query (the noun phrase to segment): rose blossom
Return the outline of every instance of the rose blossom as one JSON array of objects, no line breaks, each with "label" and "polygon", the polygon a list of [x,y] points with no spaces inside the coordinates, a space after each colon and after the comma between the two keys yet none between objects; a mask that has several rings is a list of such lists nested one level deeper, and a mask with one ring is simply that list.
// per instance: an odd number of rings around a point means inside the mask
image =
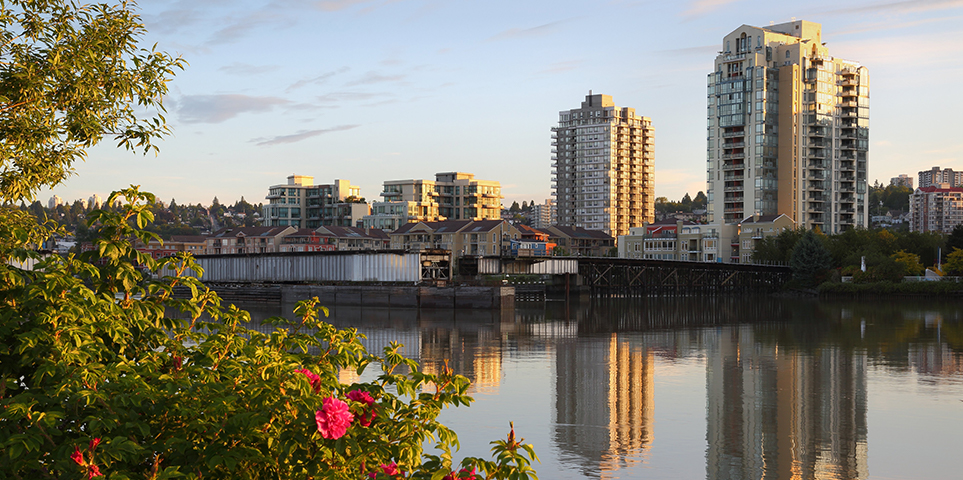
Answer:
[{"label": "rose blossom", "polygon": [[[388,464],[381,464],[380,467],[385,475],[392,477],[404,474],[400,472],[395,462],[392,462]],[[376,478],[377,474],[373,472],[368,474],[369,478]]]},{"label": "rose blossom", "polygon": [[316,412],[316,419],[318,430],[324,439],[337,439],[343,437],[353,418],[346,403],[334,397],[328,397],[323,400],[322,409]]},{"label": "rose blossom", "polygon": [[444,477],[443,480],[455,480],[459,479],[472,480],[477,480],[476,473],[474,466],[470,471],[466,468],[461,469],[458,473],[452,472]]},{"label": "rose blossom", "polygon": [[305,375],[309,380],[312,387],[315,393],[319,393],[321,388],[321,380],[320,376],[306,369],[295,370],[296,373],[301,373]]},{"label": "rose blossom", "polygon": [[376,416],[376,414],[372,406],[374,403],[374,399],[368,392],[360,390],[353,390],[347,394],[347,398],[358,403],[364,403],[368,406],[369,410],[362,411],[362,413],[358,418],[359,423],[364,427],[368,427]]}]

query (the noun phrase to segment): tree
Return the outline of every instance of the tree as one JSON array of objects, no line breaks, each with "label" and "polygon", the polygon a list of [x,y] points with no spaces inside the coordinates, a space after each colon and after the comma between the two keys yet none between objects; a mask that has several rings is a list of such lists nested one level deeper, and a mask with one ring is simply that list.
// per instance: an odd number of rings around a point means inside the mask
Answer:
[{"label": "tree", "polygon": [[705,209],[707,205],[707,196],[703,191],[699,191],[696,196],[693,200],[692,207],[694,209]]},{"label": "tree", "polygon": [[943,265],[943,270],[946,275],[958,276],[963,275],[963,249],[958,248],[954,248],[952,252],[947,255],[947,261]]},{"label": "tree", "polygon": [[905,275],[919,276],[924,274],[925,270],[918,255],[910,253],[901,250],[890,256],[898,264],[902,265]]},{"label": "tree", "polygon": [[513,202],[510,208],[509,207],[509,212],[514,213],[515,213],[519,212],[521,208],[520,207],[517,201],[513,201]]},{"label": "tree", "polygon": [[793,275],[793,280],[797,281],[803,286],[810,287],[815,285],[819,276],[829,269],[832,264],[832,256],[814,232],[810,230],[805,232],[799,240],[792,252],[790,263]]},{"label": "tree", "polygon": [[111,135],[120,146],[146,151],[154,149],[151,140],[169,131],[162,117],[145,117],[138,113],[143,109],[163,110],[162,99],[167,91],[166,83],[174,69],[181,68],[182,61],[162,52],[139,50],[138,41],[146,32],[137,17],[124,5],[76,5],[62,1],[40,2],[13,0],[0,4],[0,23],[3,27],[2,53],[4,60],[0,65],[0,121],[4,137],[0,150],[0,198],[5,202],[32,198],[39,187],[57,185],[70,174],[72,164],[86,156],[86,149],[95,145],[106,135]]},{"label": "tree", "polygon": [[946,240],[946,247],[947,251],[952,251],[954,248],[963,249],[963,223],[962,223],[955,226]]}]

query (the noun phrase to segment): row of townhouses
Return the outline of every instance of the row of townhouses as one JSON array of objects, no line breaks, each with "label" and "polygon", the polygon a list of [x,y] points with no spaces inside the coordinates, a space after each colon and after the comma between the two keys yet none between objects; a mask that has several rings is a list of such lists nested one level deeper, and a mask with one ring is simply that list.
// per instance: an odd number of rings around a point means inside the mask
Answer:
[{"label": "row of townhouses", "polygon": [[607,256],[613,253],[616,239],[602,232],[573,227],[550,226],[541,230],[522,225],[516,226],[504,220],[449,220],[436,222],[419,221],[406,224],[392,232],[356,227],[321,226],[315,229],[297,228],[290,226],[225,228],[206,236],[172,236],[170,240],[136,245],[137,249],[157,259],[186,251],[195,255],[229,255],[292,252],[356,251],[398,250],[417,251],[428,249],[450,250],[454,256],[542,256],[555,255]]}]

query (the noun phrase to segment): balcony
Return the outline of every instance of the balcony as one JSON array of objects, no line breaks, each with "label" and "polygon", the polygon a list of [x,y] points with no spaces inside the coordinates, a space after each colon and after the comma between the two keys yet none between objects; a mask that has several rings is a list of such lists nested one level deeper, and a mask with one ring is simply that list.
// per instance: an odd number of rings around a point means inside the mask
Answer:
[{"label": "balcony", "polygon": [[723,160],[736,159],[744,159],[745,157],[745,153],[743,152],[740,152],[736,153],[731,153],[723,154],[722,157]]},{"label": "balcony", "polygon": [[723,171],[740,171],[745,169],[746,168],[746,164],[741,162],[739,163],[733,163],[731,164],[727,163],[723,165]]},{"label": "balcony", "polygon": [[726,149],[740,148],[744,148],[745,146],[745,142],[743,141],[737,141],[739,142],[724,143],[722,147]]},{"label": "balcony", "polygon": [[722,134],[722,138],[744,137],[746,132],[742,131],[735,131],[733,132],[725,132]]}]

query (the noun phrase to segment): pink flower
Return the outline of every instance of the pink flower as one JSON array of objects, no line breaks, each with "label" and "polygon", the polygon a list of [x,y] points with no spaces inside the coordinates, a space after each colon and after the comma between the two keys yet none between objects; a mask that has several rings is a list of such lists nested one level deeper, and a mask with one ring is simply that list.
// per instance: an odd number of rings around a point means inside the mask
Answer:
[{"label": "pink flower", "polygon": [[347,394],[347,398],[358,403],[364,403],[368,406],[369,410],[363,410],[361,415],[359,415],[358,420],[361,425],[365,427],[369,427],[376,414],[372,406],[374,403],[374,399],[368,392],[360,390],[353,390]]},{"label": "pink flower", "polygon": [[89,452],[93,452],[93,451],[101,442],[101,438],[98,437],[91,440],[89,444],[88,451]]},{"label": "pink flower", "polygon": [[343,437],[353,418],[346,403],[334,397],[328,397],[323,400],[322,409],[316,412],[316,419],[318,430],[324,439],[337,439]]},{"label": "pink flower", "polygon": [[[381,464],[380,467],[385,476],[394,477],[399,475],[403,475],[403,472],[400,472],[395,462],[392,462],[388,464]],[[368,476],[373,479],[377,477],[377,473],[371,472]]]},{"label": "pink flower", "polygon": [[88,468],[88,479],[91,479],[98,476],[102,476],[103,474],[99,471],[99,467],[96,465],[90,465]]},{"label": "pink flower", "polygon": [[366,403],[369,407],[374,403],[374,399],[368,392],[360,390],[353,390],[347,394],[347,398],[353,401],[361,403]]},{"label": "pink flower", "polygon": [[470,471],[466,468],[461,469],[458,473],[452,472],[444,477],[443,480],[477,480],[475,468],[473,467]]},{"label": "pink flower", "polygon": [[83,458],[83,454],[80,452],[79,447],[75,447],[75,452],[69,457],[78,464],[82,466],[86,464]]},{"label": "pink flower", "polygon": [[320,376],[306,369],[295,370],[296,373],[301,373],[305,375],[309,380],[312,387],[315,393],[319,393],[321,389],[321,380]]}]

